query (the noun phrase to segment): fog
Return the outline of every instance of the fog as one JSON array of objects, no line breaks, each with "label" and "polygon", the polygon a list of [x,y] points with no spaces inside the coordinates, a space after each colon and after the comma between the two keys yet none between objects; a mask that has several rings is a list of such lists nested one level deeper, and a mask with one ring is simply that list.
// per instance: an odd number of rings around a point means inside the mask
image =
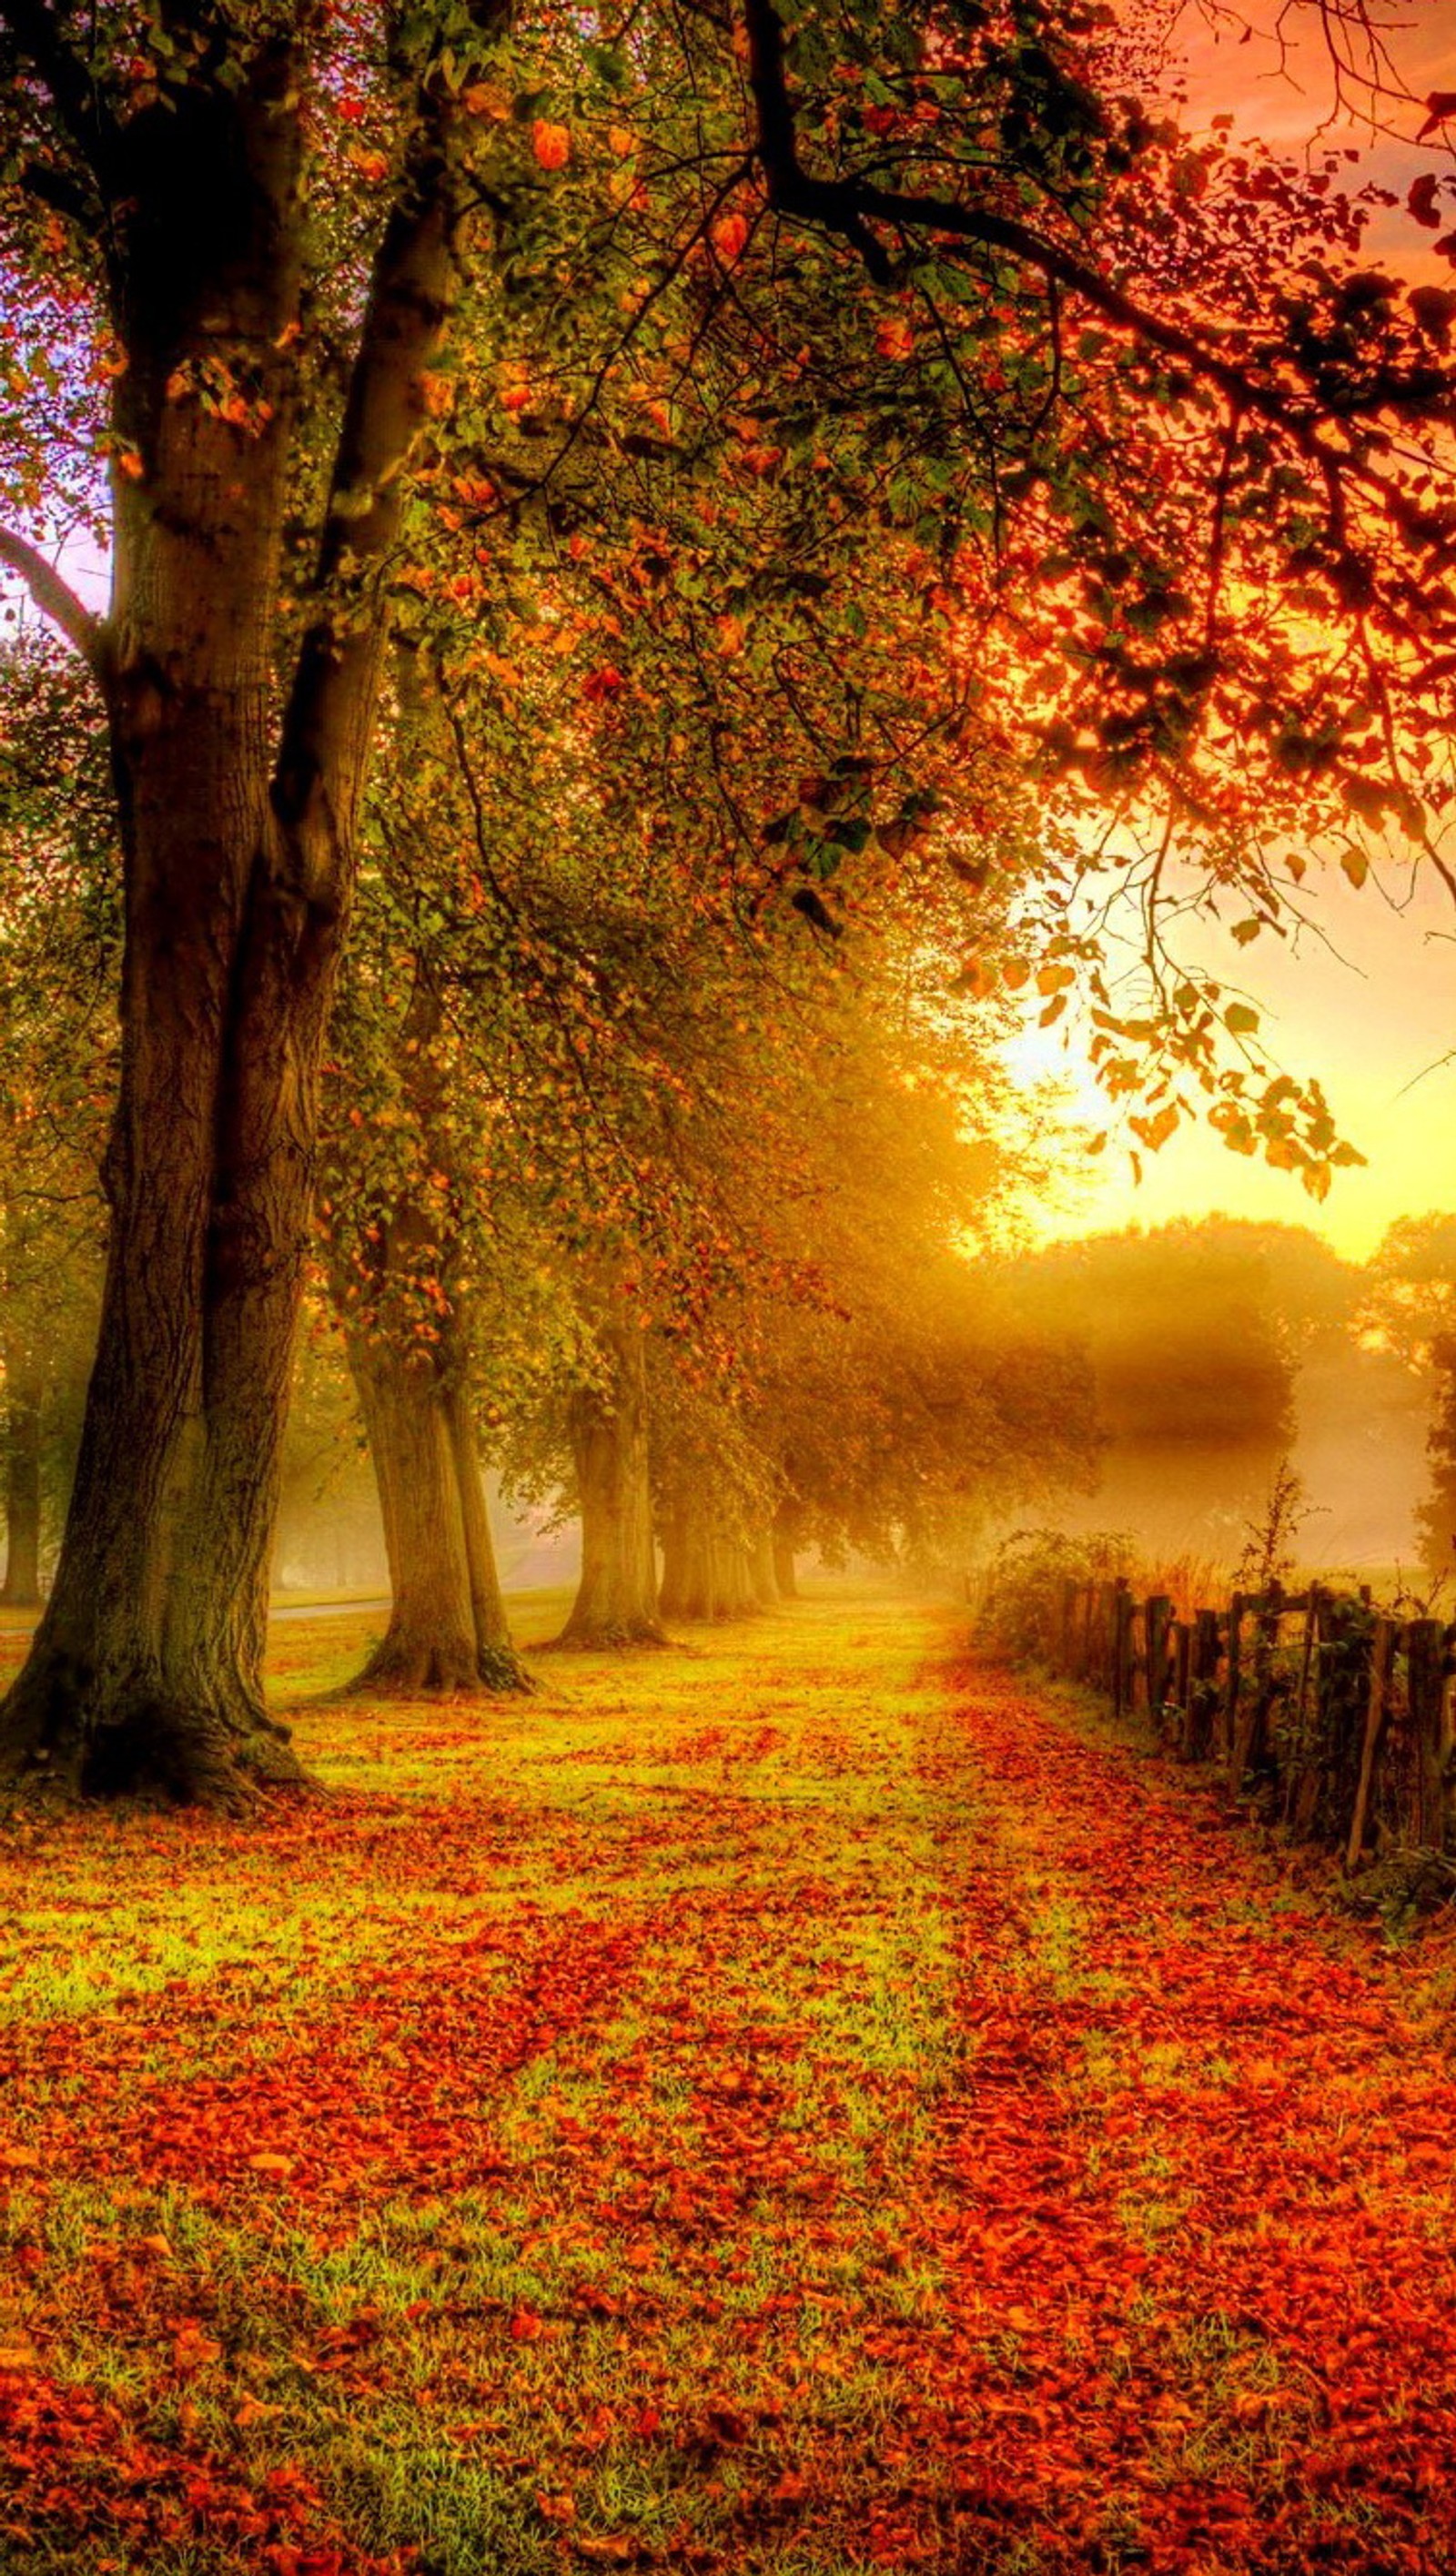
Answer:
[{"label": "fog", "polygon": [[1088,1490],[1051,1499],[1044,1517],[1072,1534],[1125,1533],[1149,1559],[1195,1556],[1222,1568],[1233,1563],[1286,1455],[1301,1478],[1307,1512],[1296,1545],[1305,1567],[1332,1572],[1439,1564],[1451,1554],[1445,1527],[1422,1528],[1419,1515],[1434,1504],[1427,1444],[1440,1384],[1431,1351],[1444,1311],[1448,1220],[1407,1221],[1366,1265],[1345,1261],[1308,1229],[1215,1218],[1054,1244],[1005,1266],[1003,1292],[1022,1314],[1082,1345],[1090,1363],[1105,1446],[1089,1465]]}]

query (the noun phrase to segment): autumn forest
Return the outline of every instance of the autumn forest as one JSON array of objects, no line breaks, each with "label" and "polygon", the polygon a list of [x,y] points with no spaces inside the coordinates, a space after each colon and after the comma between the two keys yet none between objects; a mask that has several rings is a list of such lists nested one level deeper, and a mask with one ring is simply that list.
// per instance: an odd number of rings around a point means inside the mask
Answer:
[{"label": "autumn forest", "polygon": [[1447,1043],[1456,916],[1456,25],[1440,0],[269,0],[0,0],[0,2576],[545,2576],[603,2564],[682,2576],[1442,2574],[1456,2564],[1456,1198]]}]

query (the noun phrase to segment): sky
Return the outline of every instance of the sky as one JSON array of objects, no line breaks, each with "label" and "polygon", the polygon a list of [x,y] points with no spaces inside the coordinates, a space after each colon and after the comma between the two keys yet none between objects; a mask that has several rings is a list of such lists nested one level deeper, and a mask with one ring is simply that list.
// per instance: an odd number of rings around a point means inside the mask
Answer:
[{"label": "sky", "polygon": [[[1456,909],[1436,875],[1394,859],[1358,893],[1333,867],[1313,866],[1306,890],[1319,926],[1285,943],[1265,938],[1242,952],[1210,928],[1189,942],[1188,955],[1259,1005],[1272,1054],[1284,1070],[1321,1081],[1343,1135],[1368,1158],[1365,1167],[1339,1173],[1323,1206],[1306,1195],[1297,1178],[1232,1153],[1210,1130],[1186,1126],[1155,1157],[1143,1156],[1141,1184],[1116,1140],[1097,1159],[1081,1158],[1038,1210],[1037,1229],[1045,1238],[1221,1214],[1311,1226],[1348,1259],[1365,1259],[1397,1216],[1456,1206],[1456,1060],[1442,1061],[1456,1046]],[[1253,0],[1240,19],[1229,9],[1218,32],[1207,8],[1189,0],[1179,20],[1189,125],[1200,129],[1221,113],[1234,115],[1236,131],[1299,152],[1329,109],[1332,88],[1312,6],[1290,20],[1305,36],[1283,65],[1269,32],[1275,8]],[[1417,94],[1456,89],[1456,0],[1396,0],[1384,10],[1392,53]],[[1044,1033],[1031,1026],[1010,1050],[1017,1073],[1060,1081],[1066,1115],[1098,1132],[1107,1126],[1107,1105],[1090,1081],[1075,1026]],[[1421,169],[1450,166],[1449,158],[1353,127],[1333,126],[1322,142],[1359,147],[1368,173],[1403,194]],[[1420,111],[1390,111],[1414,134]],[[1256,29],[1247,45],[1239,40],[1245,21]]]},{"label": "sky", "polygon": [[[1334,866],[1310,871],[1312,924],[1283,942],[1267,937],[1244,951],[1209,928],[1187,941],[1186,954],[1256,1000],[1272,1057],[1285,1071],[1320,1080],[1343,1136],[1367,1158],[1364,1167],[1339,1172],[1323,1205],[1309,1198],[1296,1177],[1231,1152],[1212,1130],[1187,1125],[1156,1155],[1141,1155],[1141,1184],[1116,1136],[1101,1157],[1076,1157],[1064,1183],[1052,1185],[1038,1213],[1038,1231],[1049,1237],[1219,1213],[1313,1227],[1347,1259],[1364,1260],[1397,1216],[1456,1206],[1456,1059],[1443,1061],[1456,1046],[1456,907],[1432,871],[1390,865],[1357,893]],[[1099,1133],[1108,1125],[1107,1104],[1087,1073],[1081,1032],[1065,1023],[1050,1032],[1030,1027],[1010,1050],[1017,1074],[1057,1080],[1066,1117]]]}]

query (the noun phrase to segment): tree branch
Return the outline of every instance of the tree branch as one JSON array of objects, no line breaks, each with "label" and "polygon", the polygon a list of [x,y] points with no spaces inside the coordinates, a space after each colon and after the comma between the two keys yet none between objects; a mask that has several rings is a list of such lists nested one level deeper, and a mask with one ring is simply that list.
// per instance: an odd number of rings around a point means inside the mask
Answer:
[{"label": "tree branch", "polygon": [[103,621],[85,608],[82,601],[33,543],[0,526],[0,564],[23,580],[36,606],[54,624],[98,677],[104,675]]},{"label": "tree branch", "polygon": [[66,42],[57,12],[36,0],[0,0],[0,22],[9,28],[19,48],[49,92],[64,129],[105,194],[109,189],[120,141],[120,127],[104,101],[83,58]]},{"label": "tree branch", "polygon": [[95,235],[102,219],[99,201],[89,195],[85,186],[52,163],[30,160],[21,170],[18,183],[23,192],[76,226],[88,236]]},{"label": "tree branch", "polygon": [[[773,0],[742,0],[758,129],[758,153],[772,207],[839,233],[859,251],[873,280],[889,284],[894,272],[883,245],[868,228],[873,220],[903,231],[938,233],[1006,252],[1054,284],[1074,293],[1128,335],[1182,363],[1198,378],[1219,388],[1232,404],[1282,430],[1314,461],[1346,465],[1318,438],[1316,424],[1276,386],[1254,379],[1191,330],[1145,308],[1085,261],[1022,221],[949,198],[892,190],[866,180],[823,181],[805,173],[799,160],[793,108],[788,92],[783,31]],[[1433,415],[1450,396],[1454,379],[1450,371],[1430,369],[1409,385],[1391,381],[1377,388],[1367,408],[1377,410],[1402,402]],[[1366,405],[1317,406],[1326,418],[1347,418]]]},{"label": "tree branch", "polygon": [[[429,364],[448,327],[458,292],[454,238],[460,194],[452,129],[458,114],[453,86],[437,78],[432,64],[421,81],[416,125],[401,186],[379,242],[336,449],[313,587],[318,607],[302,642],[284,718],[273,792],[273,806],[305,878],[299,889],[311,903],[335,901],[346,866],[374,723],[385,625],[381,578],[401,534],[408,488],[407,461],[430,416]],[[499,0],[478,0],[482,41],[493,37],[500,21]]]}]

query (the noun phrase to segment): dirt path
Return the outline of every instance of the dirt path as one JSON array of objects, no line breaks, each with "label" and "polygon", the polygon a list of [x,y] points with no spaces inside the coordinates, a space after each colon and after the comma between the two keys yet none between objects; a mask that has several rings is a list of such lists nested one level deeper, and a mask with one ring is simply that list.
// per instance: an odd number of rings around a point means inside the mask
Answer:
[{"label": "dirt path", "polygon": [[967,2045],[964,2083],[944,2119],[956,2204],[942,2222],[960,2310],[937,2400],[964,2458],[962,2500],[987,2555],[998,2520],[1054,2564],[1445,2570],[1456,2564],[1456,2108],[1448,1980],[1397,1960],[1286,1885],[1217,1798],[1077,1709],[968,1662],[950,1670],[954,1749],[938,1758],[964,1764],[985,1828],[960,1877],[958,2012]]}]

